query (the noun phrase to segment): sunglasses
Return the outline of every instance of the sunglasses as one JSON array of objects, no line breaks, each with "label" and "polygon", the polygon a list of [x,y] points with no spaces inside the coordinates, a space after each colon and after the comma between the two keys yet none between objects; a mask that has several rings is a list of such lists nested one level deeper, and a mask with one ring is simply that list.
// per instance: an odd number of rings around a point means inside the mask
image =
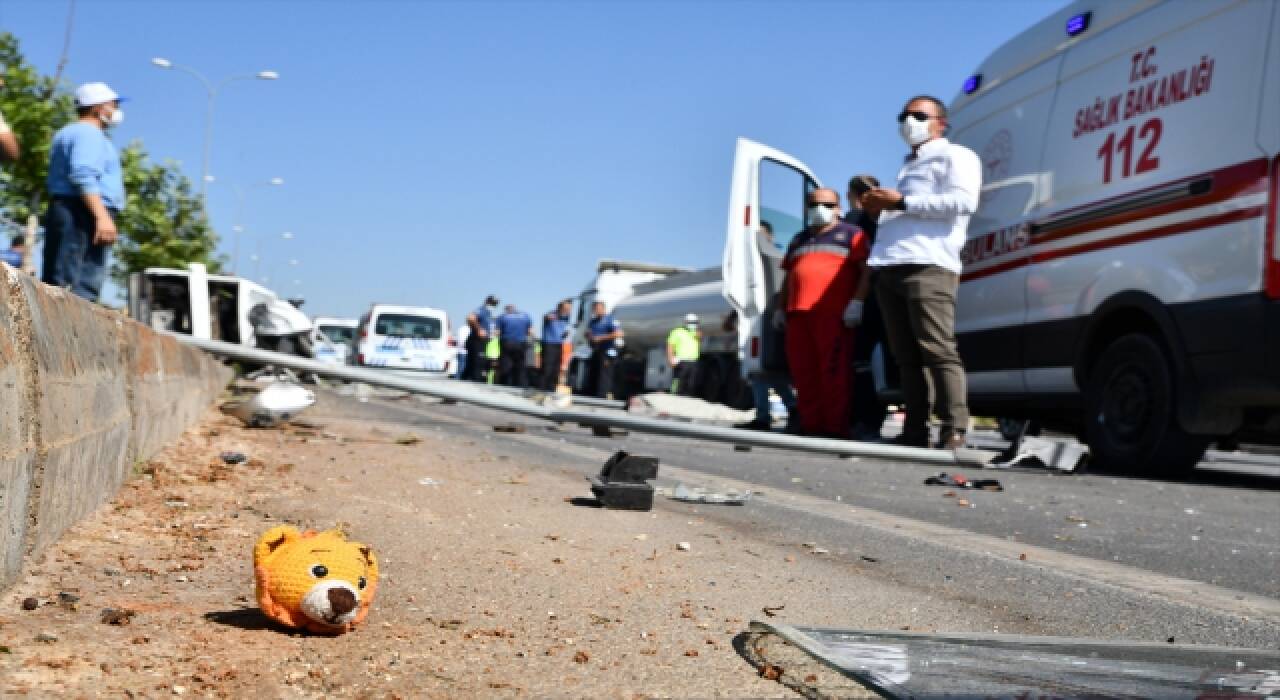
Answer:
[{"label": "sunglasses", "polygon": [[812,206],[819,206],[830,209],[834,209],[838,207],[838,203],[826,202],[812,202]]},{"label": "sunglasses", "polygon": [[897,117],[898,124],[904,122],[908,116],[909,116],[919,121],[925,121],[937,118],[937,117],[922,111],[909,111],[903,110]]}]

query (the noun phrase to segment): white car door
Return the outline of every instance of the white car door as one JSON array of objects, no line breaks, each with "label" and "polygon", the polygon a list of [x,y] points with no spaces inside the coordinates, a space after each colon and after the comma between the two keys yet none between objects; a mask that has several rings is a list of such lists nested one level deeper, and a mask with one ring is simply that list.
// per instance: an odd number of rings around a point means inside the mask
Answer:
[{"label": "white car door", "polygon": [[736,147],[728,211],[726,239],[722,265],[724,296],[739,314],[738,335],[744,373],[750,374],[759,370],[762,353],[762,315],[781,278],[776,268],[777,254],[770,261],[761,252],[761,246],[769,244],[761,234],[763,221],[772,232],[773,243],[780,252],[794,235],[805,227],[805,196],[821,185],[809,168],[793,156],[745,138],[739,138]]}]

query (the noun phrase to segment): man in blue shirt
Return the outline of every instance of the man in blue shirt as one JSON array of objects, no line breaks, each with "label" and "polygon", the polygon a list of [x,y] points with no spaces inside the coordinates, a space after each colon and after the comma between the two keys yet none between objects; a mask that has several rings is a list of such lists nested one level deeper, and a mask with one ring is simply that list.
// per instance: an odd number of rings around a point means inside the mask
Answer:
[{"label": "man in blue shirt", "polygon": [[91,302],[98,299],[105,275],[107,252],[118,236],[115,219],[126,204],[120,157],[105,131],[123,121],[119,96],[104,83],[86,83],[75,90],[78,119],[57,132],[52,141],[46,186],[51,197],[46,214],[43,282],[68,289]]},{"label": "man in blue shirt", "polygon": [[483,304],[467,316],[467,323],[470,329],[466,342],[467,358],[462,379],[485,383],[488,379],[489,362],[485,352],[493,330],[494,314],[497,310],[499,301],[495,295],[489,295]]},{"label": "man in blue shirt", "polygon": [[602,398],[609,398],[612,391],[614,365],[618,352],[618,340],[624,336],[621,326],[612,316],[606,313],[606,306],[602,301],[595,301],[592,307],[592,316],[586,331],[586,338],[592,350],[586,393]]},{"label": "man in blue shirt", "polygon": [[540,342],[541,346],[541,388],[547,391],[554,391],[563,382],[562,377],[572,353],[570,316],[572,308],[572,301],[564,300],[557,305],[557,309],[544,315]]},{"label": "man in blue shirt", "polygon": [[24,236],[18,235],[12,238],[11,244],[9,250],[0,251],[0,262],[3,262],[18,270],[22,268],[25,246]]},{"label": "man in blue shirt", "polygon": [[527,386],[526,355],[528,348],[528,342],[532,329],[532,321],[528,314],[518,310],[513,304],[508,304],[503,313],[497,320],[495,324],[500,339],[500,352],[498,382],[506,386],[521,387]]}]

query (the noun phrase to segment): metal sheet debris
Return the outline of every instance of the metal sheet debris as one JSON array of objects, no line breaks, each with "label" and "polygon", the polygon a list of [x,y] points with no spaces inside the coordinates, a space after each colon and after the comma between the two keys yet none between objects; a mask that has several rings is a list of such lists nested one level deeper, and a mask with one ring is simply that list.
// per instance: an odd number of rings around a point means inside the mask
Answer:
[{"label": "metal sheet debris", "polygon": [[732,490],[721,492],[710,491],[701,487],[690,488],[679,482],[670,492],[663,491],[667,498],[683,502],[741,506],[746,504],[751,498],[753,493],[750,489],[743,492]]},{"label": "metal sheet debris", "polygon": [[1059,698],[1144,697],[1191,700],[1197,698],[1273,698],[1280,694],[1280,651],[1087,639],[1001,635],[971,635],[865,631],[799,627],[752,621],[752,632],[775,634],[827,666],[889,698],[939,698],[970,697],[997,698],[1050,697]]}]

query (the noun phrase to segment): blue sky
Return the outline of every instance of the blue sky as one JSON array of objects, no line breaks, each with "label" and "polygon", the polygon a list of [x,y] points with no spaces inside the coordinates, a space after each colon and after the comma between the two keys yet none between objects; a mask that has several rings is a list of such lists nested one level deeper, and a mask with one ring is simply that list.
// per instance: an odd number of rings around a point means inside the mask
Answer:
[{"label": "blue sky", "polygon": [[[247,190],[240,270],[253,274],[250,254],[261,249],[260,274],[281,294],[305,296],[312,314],[356,316],[374,301],[442,307],[456,323],[490,291],[536,314],[584,287],[601,257],[701,267],[717,264],[722,251],[732,151],[739,135],[767,143],[805,160],[825,183],[839,186],[857,171],[892,180],[903,152],[893,118],[910,93],[932,93],[948,100],[985,55],[1018,32],[1065,4],[1064,0],[793,2],[441,2],[185,0],[181,2],[78,0],[67,77],[71,83],[103,79],[131,98],[117,140],[143,139],[153,158],[178,160],[193,179],[199,178],[206,93],[193,77],[150,65],[156,55],[193,67],[214,80],[271,69],[280,80],[233,82],[218,95],[208,206],[227,255],[232,251],[236,200],[232,187],[283,177],[285,185]],[[62,45],[67,0],[0,0],[0,28],[17,34],[30,61],[52,74]]]}]

